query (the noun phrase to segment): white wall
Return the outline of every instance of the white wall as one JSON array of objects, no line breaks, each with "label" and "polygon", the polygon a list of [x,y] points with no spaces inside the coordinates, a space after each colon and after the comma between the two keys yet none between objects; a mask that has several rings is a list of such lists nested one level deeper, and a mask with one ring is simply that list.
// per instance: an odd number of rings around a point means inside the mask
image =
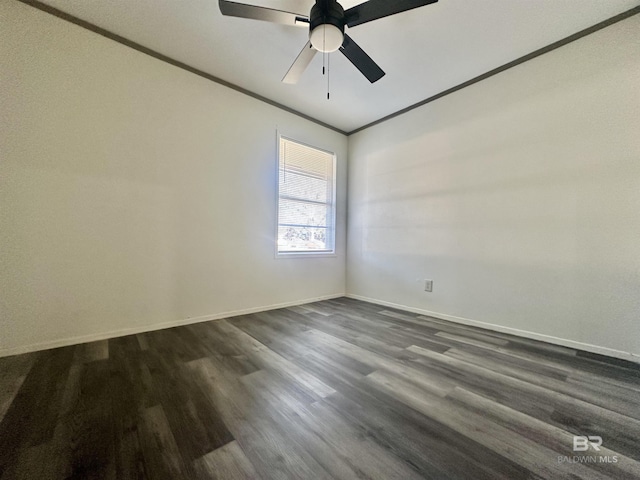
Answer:
[{"label": "white wall", "polygon": [[[347,291],[352,295],[405,306],[463,322],[485,322],[500,330],[513,331],[559,343],[624,357],[627,351],[640,356],[640,16],[636,16],[349,138],[349,177]],[[434,279],[434,293],[424,293],[424,279]]]},{"label": "white wall", "polygon": [[[0,2],[0,261],[0,355],[91,338],[153,328],[193,317],[212,316],[345,293],[346,137],[140,53],[20,3]],[[336,258],[274,259],[276,155],[276,128],[286,135],[338,153],[338,191],[337,254]]]}]

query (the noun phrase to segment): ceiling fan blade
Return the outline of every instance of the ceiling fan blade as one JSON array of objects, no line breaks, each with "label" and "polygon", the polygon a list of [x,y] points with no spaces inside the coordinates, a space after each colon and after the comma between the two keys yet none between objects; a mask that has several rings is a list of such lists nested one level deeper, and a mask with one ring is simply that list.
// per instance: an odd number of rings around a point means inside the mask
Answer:
[{"label": "ceiling fan blade", "polygon": [[246,4],[223,0],[219,0],[219,6],[220,10],[223,15],[259,20],[294,26],[301,26],[308,27],[309,23],[308,16],[301,14],[283,11]]},{"label": "ceiling fan blade", "polygon": [[302,75],[314,57],[317,52],[317,50],[312,47],[310,41],[309,41],[302,50],[282,80],[283,83],[292,84],[296,84]]},{"label": "ceiling fan blade", "polygon": [[363,75],[372,83],[376,82],[385,75],[385,73],[347,34],[345,34],[343,43],[340,50]]},{"label": "ceiling fan blade", "polygon": [[398,0],[394,1],[388,0],[369,0],[345,11],[346,26],[352,27],[381,18],[392,15],[437,2],[439,0]]}]

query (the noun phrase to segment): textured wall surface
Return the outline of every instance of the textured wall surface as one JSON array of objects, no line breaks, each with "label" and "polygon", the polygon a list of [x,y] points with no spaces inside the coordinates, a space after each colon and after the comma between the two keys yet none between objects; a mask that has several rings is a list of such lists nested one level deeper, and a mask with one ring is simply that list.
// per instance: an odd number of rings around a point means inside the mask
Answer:
[{"label": "textured wall surface", "polygon": [[[346,137],[295,116],[147,56],[18,2],[0,2],[0,93],[2,108],[0,123],[0,350],[6,353],[21,348],[138,329],[190,318],[266,307],[345,293]],[[332,258],[275,259],[276,131],[338,154],[338,189],[337,256]]]},{"label": "textured wall surface", "polygon": [[[640,18],[636,16],[349,138],[349,193],[347,289],[350,294],[401,305],[467,321],[485,322],[498,327],[538,334],[549,340],[564,340],[640,354],[640,116]],[[424,293],[424,279],[434,279],[434,293]]]}]

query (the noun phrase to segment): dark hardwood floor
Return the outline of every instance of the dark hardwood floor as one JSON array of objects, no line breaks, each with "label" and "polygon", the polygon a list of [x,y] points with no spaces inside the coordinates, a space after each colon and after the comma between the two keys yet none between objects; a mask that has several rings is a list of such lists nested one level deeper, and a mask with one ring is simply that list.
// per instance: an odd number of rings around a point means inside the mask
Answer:
[{"label": "dark hardwood floor", "polygon": [[[526,339],[469,327],[343,298],[329,301],[0,359],[0,479],[245,479],[411,479],[640,478],[640,366]],[[573,451],[574,435],[594,437],[591,446],[578,439],[577,446],[588,451]]]}]

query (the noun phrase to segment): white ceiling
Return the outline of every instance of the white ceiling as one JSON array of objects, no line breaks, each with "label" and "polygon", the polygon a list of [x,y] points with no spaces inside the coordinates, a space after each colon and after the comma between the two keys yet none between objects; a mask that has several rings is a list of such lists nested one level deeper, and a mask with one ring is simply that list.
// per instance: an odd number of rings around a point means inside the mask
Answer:
[{"label": "white ceiling", "polygon": [[[317,55],[297,85],[285,85],[280,81],[307,40],[307,29],[231,17],[222,17],[216,0],[43,0],[49,5],[245,89],[348,132],[427,98],[638,5],[638,0],[442,0],[437,3],[349,29],[348,33],[387,73],[378,83],[370,84],[338,51],[330,57],[331,101],[326,99],[326,77],[322,76],[322,55]],[[247,3],[307,14],[314,0],[242,0]],[[342,5],[346,9],[362,2],[358,0],[343,0]]]}]

